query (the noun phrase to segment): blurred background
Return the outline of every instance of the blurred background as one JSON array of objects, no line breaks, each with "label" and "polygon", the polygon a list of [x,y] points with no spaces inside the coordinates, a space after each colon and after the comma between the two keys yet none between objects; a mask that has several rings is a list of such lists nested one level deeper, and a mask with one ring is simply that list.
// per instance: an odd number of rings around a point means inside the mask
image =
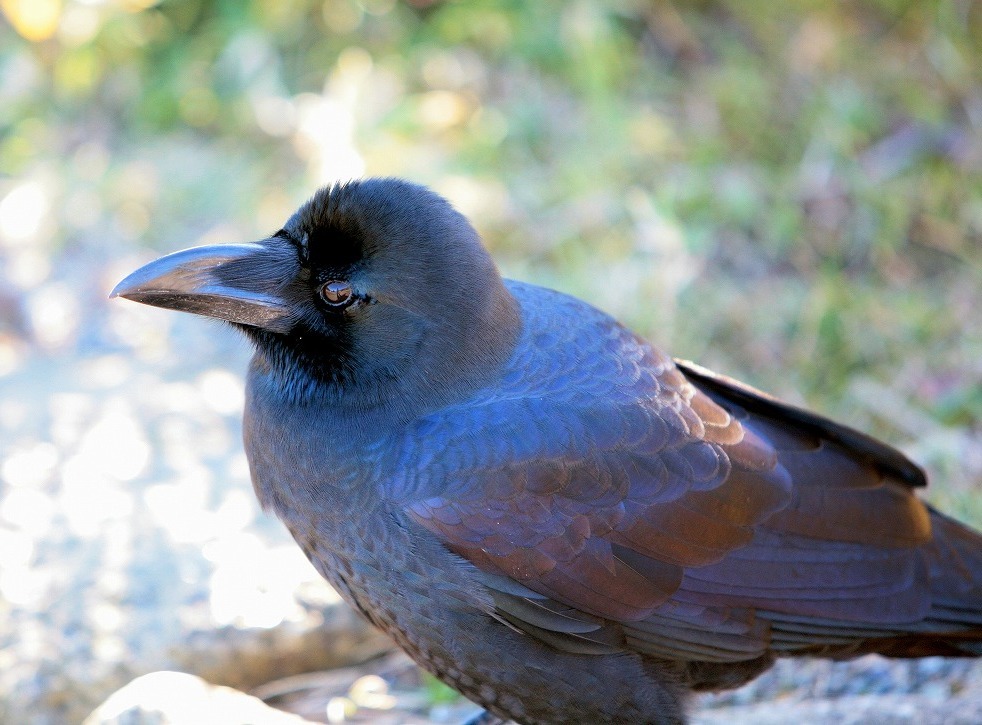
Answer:
[{"label": "blurred background", "polygon": [[[733,0],[478,1],[400,0],[0,0],[0,722],[75,722],[131,677],[156,669],[181,669],[245,688],[308,670],[365,659],[385,647],[345,616],[279,526],[257,511],[238,439],[247,344],[216,323],[105,299],[116,280],[155,255],[196,244],[262,238],[320,185],[363,175],[397,175],[435,187],[471,218],[506,274],[571,292],[612,313],[662,347],[885,438],[927,467],[933,481],[927,499],[982,526],[982,3],[971,0],[744,3]],[[699,717],[758,700],[908,695],[936,704],[982,687],[982,671],[968,662],[893,663],[867,658],[851,664],[782,667],[761,684],[702,701]],[[400,673],[402,680],[361,678],[330,695],[334,720],[456,717],[453,699],[431,682]],[[326,720],[329,706],[303,711]]]}]

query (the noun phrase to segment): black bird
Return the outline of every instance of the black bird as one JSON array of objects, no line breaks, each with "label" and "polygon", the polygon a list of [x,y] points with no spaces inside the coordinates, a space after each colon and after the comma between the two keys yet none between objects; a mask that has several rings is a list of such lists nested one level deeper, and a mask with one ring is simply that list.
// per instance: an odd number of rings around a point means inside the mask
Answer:
[{"label": "black bird", "polygon": [[503,280],[470,224],[443,199],[423,187],[392,179],[369,179],[320,189],[275,235],[255,244],[195,248],[163,257],[123,279],[112,294],[156,306],[201,314],[234,323],[254,341],[245,412],[245,445],[258,498],[281,518],[316,567],[359,612],[386,632],[421,665],[496,716],[526,723],[595,722],[681,722],[686,691],[737,687],[770,667],[776,657],[802,655],[845,658],[873,652],[896,657],[982,655],[982,536],[925,505],[914,493],[926,477],[904,454],[870,437],[687,362],[675,361],[587,303],[531,284]]}]

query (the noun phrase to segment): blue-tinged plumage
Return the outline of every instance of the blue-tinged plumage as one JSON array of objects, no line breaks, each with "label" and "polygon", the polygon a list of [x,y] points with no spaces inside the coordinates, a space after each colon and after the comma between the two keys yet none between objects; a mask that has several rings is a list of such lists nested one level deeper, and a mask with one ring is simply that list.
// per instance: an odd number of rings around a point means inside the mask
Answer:
[{"label": "blue-tinged plumage", "polygon": [[[442,199],[419,186],[383,178],[322,189],[271,239],[233,253],[209,252],[156,262],[116,288],[120,295],[231,320],[257,344],[248,379],[244,440],[257,494],[286,524],[317,568],[357,610],[389,633],[419,663],[495,714],[525,722],[680,722],[686,690],[737,686],[769,667],[775,656],[815,654],[840,658],[874,651],[894,656],[979,654],[982,637],[982,537],[925,506],[914,493],[924,474],[900,453],[872,438],[661,352],[585,302],[529,284],[502,280],[471,226]],[[324,287],[351,292],[342,308]],[[235,302],[213,306],[222,293]]]}]

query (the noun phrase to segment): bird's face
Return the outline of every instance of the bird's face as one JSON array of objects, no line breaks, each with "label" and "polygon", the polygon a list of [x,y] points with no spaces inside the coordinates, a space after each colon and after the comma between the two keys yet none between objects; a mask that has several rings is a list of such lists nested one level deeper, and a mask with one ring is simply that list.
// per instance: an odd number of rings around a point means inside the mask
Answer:
[{"label": "bird's face", "polygon": [[297,211],[275,235],[253,244],[198,247],[168,255],[139,269],[118,284],[112,294],[156,306],[210,316],[235,324],[253,339],[264,364],[288,377],[301,375],[345,392],[345,398],[375,405],[392,396],[421,395],[420,386],[438,387],[498,361],[517,333],[518,315],[495,267],[469,223],[442,198],[420,186],[390,179],[373,179],[322,189]]}]

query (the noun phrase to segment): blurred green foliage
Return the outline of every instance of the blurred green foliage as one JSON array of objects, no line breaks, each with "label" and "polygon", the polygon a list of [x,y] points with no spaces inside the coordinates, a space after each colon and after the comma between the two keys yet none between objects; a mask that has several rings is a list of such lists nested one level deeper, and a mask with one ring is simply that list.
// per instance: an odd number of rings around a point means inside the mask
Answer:
[{"label": "blurred green foliage", "polygon": [[421,672],[424,689],[428,705],[432,706],[452,702],[459,700],[460,696],[457,692],[432,675],[427,672]]},{"label": "blurred green foliage", "polygon": [[0,194],[27,178],[42,179],[57,224],[49,229],[50,255],[87,243],[108,256],[139,245],[172,250],[212,231],[266,234],[317,185],[351,173],[395,174],[433,185],[472,217],[507,272],[584,296],[672,350],[838,416],[902,444],[965,492],[982,473],[982,94],[982,3],[965,0],[748,3],[731,0],[480,1],[312,0],[103,0],[2,0],[9,25],[0,25]]}]

